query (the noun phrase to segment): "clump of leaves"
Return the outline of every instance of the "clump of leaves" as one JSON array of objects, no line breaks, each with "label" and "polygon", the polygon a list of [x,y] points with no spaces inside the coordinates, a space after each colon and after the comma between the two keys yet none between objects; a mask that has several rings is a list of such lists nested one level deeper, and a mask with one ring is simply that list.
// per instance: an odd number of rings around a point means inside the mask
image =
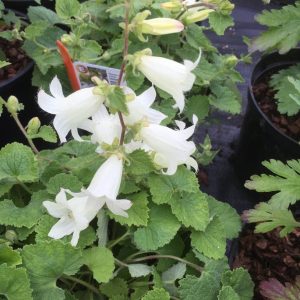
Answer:
[{"label": "clump of leaves", "polygon": [[277,101],[278,107],[278,111],[283,114],[287,114],[289,116],[295,115],[299,113],[300,109],[300,64],[298,64],[285,69],[284,69],[273,75],[270,82],[271,87],[276,91],[275,98]]},{"label": "clump of leaves", "polygon": [[263,32],[260,36],[254,39],[250,47],[250,51],[257,51],[255,50],[263,51],[277,49],[281,55],[287,52],[292,48],[296,47],[299,42],[300,38],[300,1],[296,1],[294,5],[289,5],[285,6],[280,9],[265,10],[255,18],[262,25],[267,26],[267,30]]},{"label": "clump of leaves", "polygon": [[292,283],[285,283],[285,285],[284,285],[276,279],[272,278],[267,281],[265,281],[261,282],[260,287],[260,293],[265,297],[271,300],[295,300],[299,299],[300,291],[300,276],[297,276],[295,281],[292,285]]},{"label": "clump of leaves", "polygon": [[260,192],[278,192],[273,195],[268,203],[260,203],[253,209],[244,212],[243,215],[244,220],[250,223],[258,223],[255,228],[255,232],[264,233],[272,230],[278,227],[282,227],[280,234],[281,237],[285,236],[291,232],[297,227],[300,227],[300,223],[296,221],[291,211],[288,209],[290,205],[300,200],[300,160],[288,160],[285,165],[282,161],[270,160],[262,163],[266,168],[276,175],[269,175],[263,174],[259,176],[257,175],[252,176],[250,180],[245,183],[246,188]]}]

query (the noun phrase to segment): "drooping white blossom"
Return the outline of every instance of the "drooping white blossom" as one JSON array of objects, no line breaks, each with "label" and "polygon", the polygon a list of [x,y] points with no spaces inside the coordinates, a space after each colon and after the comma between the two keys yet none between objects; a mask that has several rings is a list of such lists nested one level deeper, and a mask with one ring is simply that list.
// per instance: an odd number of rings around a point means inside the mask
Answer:
[{"label": "drooping white blossom", "polygon": [[119,118],[116,114],[109,114],[105,106],[101,105],[98,111],[92,116],[92,120],[88,120],[85,124],[88,131],[92,133],[91,139],[92,143],[99,144],[97,150],[98,154],[103,152],[101,145],[103,143],[110,145],[117,139],[119,140],[122,132],[122,127]]},{"label": "drooping white blossom", "polygon": [[116,155],[111,155],[100,167],[97,171],[92,180],[85,193],[94,198],[101,204],[101,208],[105,204],[110,211],[115,214],[126,217],[129,215],[126,212],[132,205],[131,201],[126,199],[117,199],[121,183],[123,168],[123,160]]},{"label": "drooping white blossom", "polygon": [[191,71],[195,69],[198,64],[200,60],[201,55],[201,51],[195,63],[189,60],[184,60],[183,64],[177,62],[166,58],[149,55],[140,55],[139,60],[136,67],[150,82],[159,88],[163,90],[169,94],[173,97],[176,103],[173,107],[178,107],[181,113],[184,107],[185,101],[184,92],[190,91],[192,87],[196,78],[196,77]]},{"label": "drooping white blossom", "polygon": [[53,123],[61,142],[66,142],[66,136],[71,131],[74,139],[81,140],[81,139],[78,133],[78,128],[84,128],[84,124],[85,120],[92,116],[99,108],[104,100],[105,97],[93,94],[93,88],[84,88],[73,93],[66,97],[64,97],[61,84],[57,77],[54,77],[50,85],[50,91],[52,96],[49,95],[42,90],[38,94],[38,104],[44,111],[55,115]]},{"label": "drooping white blossom", "polygon": [[173,175],[176,171],[178,166],[184,164],[190,167],[192,166],[196,171],[198,167],[197,162],[190,156],[195,152],[196,148],[194,142],[188,140],[194,132],[196,126],[197,120],[196,116],[194,116],[193,121],[193,125],[185,129],[185,123],[180,121],[176,122],[180,130],[174,130],[165,126],[154,124],[150,124],[142,128],[140,132],[140,135],[143,141],[155,152],[154,161],[156,164],[162,168],[166,168],[168,170],[164,173],[168,175]]},{"label": "drooping white blossom", "polygon": [[[79,239],[80,232],[88,227],[90,222],[94,219],[97,213],[101,207],[101,203],[90,197],[81,193],[73,193],[70,191],[62,188],[56,197],[55,202],[49,201],[44,201],[43,205],[47,210],[50,215],[56,218],[60,219],[51,229],[48,236],[55,239],[59,239],[65,236],[72,234],[71,245],[76,246]],[[67,193],[73,197],[69,200],[67,200]]]},{"label": "drooping white blossom", "polygon": [[126,95],[133,95],[133,100],[127,102],[127,105],[129,113],[128,115],[124,115],[125,124],[130,126],[143,120],[145,120],[150,123],[159,124],[164,120],[167,116],[159,111],[151,108],[151,107],[154,102],[156,98],[156,93],[155,88],[152,86],[137,97],[134,92],[128,87],[124,87],[124,91]]}]

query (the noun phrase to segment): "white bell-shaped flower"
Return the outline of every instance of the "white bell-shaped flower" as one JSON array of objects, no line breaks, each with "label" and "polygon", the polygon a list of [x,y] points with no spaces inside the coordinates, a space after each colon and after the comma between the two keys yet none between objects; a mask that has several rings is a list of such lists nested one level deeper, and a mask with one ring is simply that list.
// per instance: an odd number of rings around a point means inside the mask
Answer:
[{"label": "white bell-shaped flower", "polygon": [[133,100],[127,102],[127,106],[128,108],[129,114],[123,116],[125,124],[130,126],[143,120],[147,120],[147,122],[156,124],[160,124],[162,120],[164,120],[167,116],[159,111],[151,108],[151,107],[154,102],[156,98],[156,93],[155,88],[152,86],[138,96],[136,96],[133,90],[127,87],[124,87],[124,91],[126,95],[132,95]]},{"label": "white bell-shaped flower", "polygon": [[184,109],[185,101],[184,92],[190,91],[192,87],[196,78],[196,77],[191,71],[195,69],[198,64],[200,60],[201,54],[201,50],[197,59],[194,63],[189,60],[184,60],[183,64],[177,62],[166,58],[149,55],[142,55],[139,57],[139,61],[136,67],[146,78],[156,86],[171,95],[174,99],[176,103],[173,107],[178,107],[181,113]]},{"label": "white bell-shaped flower", "polygon": [[[90,197],[81,193],[73,193],[68,190],[61,189],[56,197],[55,202],[49,201],[44,201],[43,205],[47,210],[50,215],[56,218],[60,219],[51,229],[48,236],[55,239],[59,239],[63,237],[68,235],[73,234],[71,242],[73,246],[77,245],[79,238],[80,232],[88,227],[92,219],[94,219],[97,213],[101,207],[101,203]],[[72,196],[71,200],[67,200],[66,192]]]},{"label": "white bell-shaped flower", "polygon": [[101,145],[103,143],[110,145],[112,145],[115,139],[120,139],[122,128],[118,115],[109,114],[105,106],[101,105],[98,111],[92,116],[92,120],[87,120],[84,124],[85,129],[91,133],[92,133],[91,142],[95,144],[99,144],[97,150],[98,154],[103,152]]},{"label": "white bell-shaped flower", "polygon": [[122,178],[123,166],[123,160],[116,155],[111,155],[100,167],[97,171],[92,180],[90,184],[85,192],[92,197],[96,198],[103,207],[104,203],[112,213],[122,216],[127,217],[128,215],[126,212],[132,205],[131,201],[126,199],[121,199],[117,200],[117,198],[119,191]]},{"label": "white bell-shaped flower", "polygon": [[194,124],[186,129],[185,127],[185,123],[178,121],[176,122],[180,130],[174,130],[165,126],[154,124],[150,124],[142,128],[140,132],[140,135],[143,141],[155,152],[154,161],[156,164],[162,168],[166,168],[168,170],[164,174],[171,175],[175,174],[178,166],[184,164],[197,170],[198,168],[197,162],[190,156],[195,152],[196,148],[195,144],[191,141],[186,141],[191,137],[194,132],[196,125],[197,121],[197,117],[195,115],[193,119]]},{"label": "white bell-shaped flower", "polygon": [[51,114],[55,114],[53,125],[57,132],[61,142],[66,142],[66,137],[70,130],[75,140],[81,140],[81,139],[78,133],[78,128],[84,128],[83,123],[97,111],[104,100],[103,96],[96,95],[92,92],[94,88],[84,88],[73,93],[66,97],[64,97],[61,84],[57,77],[54,77],[50,85],[50,91],[52,96],[49,95],[42,90],[38,94],[38,104],[43,110]]}]

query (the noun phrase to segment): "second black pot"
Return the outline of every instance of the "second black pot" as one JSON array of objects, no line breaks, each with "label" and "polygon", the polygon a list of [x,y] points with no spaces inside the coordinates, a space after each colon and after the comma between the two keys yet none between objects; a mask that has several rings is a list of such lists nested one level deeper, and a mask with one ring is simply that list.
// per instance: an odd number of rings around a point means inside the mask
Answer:
[{"label": "second black pot", "polygon": [[[27,13],[27,11],[30,6],[35,6],[39,4],[35,1],[31,0],[3,0],[3,1],[5,8],[10,9],[16,10],[25,13]],[[55,6],[55,0],[41,0],[41,5],[47,8],[54,10]]]},{"label": "second black pot", "polygon": [[234,159],[235,168],[238,174],[243,181],[247,179],[254,174],[259,174],[265,171],[261,164],[263,160],[275,159],[285,161],[289,159],[300,159],[300,142],[293,139],[276,128],[269,118],[263,113],[256,100],[251,87],[261,78],[266,74],[274,73],[280,69],[288,67],[295,64],[300,63],[300,49],[296,48],[283,55],[276,53],[269,54],[261,58],[254,68],[248,90],[248,105],[241,131],[237,149]]}]

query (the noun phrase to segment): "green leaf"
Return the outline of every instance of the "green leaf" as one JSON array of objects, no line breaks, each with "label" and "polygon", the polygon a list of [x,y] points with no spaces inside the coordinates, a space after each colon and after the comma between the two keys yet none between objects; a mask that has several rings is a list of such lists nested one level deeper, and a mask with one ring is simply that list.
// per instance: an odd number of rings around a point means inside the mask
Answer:
[{"label": "green leaf", "polygon": [[10,62],[0,60],[0,69],[5,67],[11,64]]},{"label": "green leaf", "polygon": [[148,222],[149,214],[148,215],[149,210],[148,205],[148,194],[145,192],[141,192],[136,194],[128,195],[127,198],[132,201],[133,204],[129,210],[127,210],[128,216],[129,217],[124,217],[117,215],[114,214],[109,211],[108,213],[110,217],[114,219],[122,225],[126,225],[131,226],[133,225],[138,226],[146,226]]},{"label": "green leaf", "polygon": [[209,213],[208,204],[206,199],[206,195],[198,191],[198,193],[183,193],[181,197],[175,196],[171,199],[169,203],[171,206],[172,211],[179,221],[187,227],[191,226],[192,227],[197,230],[204,230],[209,222]]},{"label": "green leaf", "polygon": [[13,186],[13,184],[9,183],[1,182],[0,185],[0,197],[1,197],[6,194],[6,193],[10,191],[10,190]]},{"label": "green leaf", "polygon": [[241,300],[241,299],[237,293],[236,293],[232,287],[228,286],[223,286],[218,296],[218,300]]},{"label": "green leaf", "polygon": [[11,143],[13,144],[8,144],[0,150],[0,179],[6,179],[14,183],[21,182],[34,182],[38,180],[38,165],[33,153],[31,149],[28,147],[18,143]]},{"label": "green leaf", "polygon": [[278,176],[271,175],[267,175],[263,174],[259,176],[255,175],[250,178],[251,180],[246,181],[245,187],[251,190],[255,190],[259,192],[278,192],[271,197],[270,202],[274,208],[283,209],[288,208],[290,204],[294,204],[298,200],[300,200],[300,160],[290,160],[285,164],[282,162],[273,159],[269,161],[264,161],[262,164],[269,170]]},{"label": "green leaf", "polygon": [[31,228],[35,225],[43,214],[42,207],[42,202],[48,199],[49,196],[47,192],[43,191],[40,191],[33,194],[30,202],[27,206],[23,207],[16,207],[12,200],[5,200],[0,202],[0,224],[10,226]]},{"label": "green leaf", "polygon": [[218,201],[212,197],[208,195],[207,200],[211,217],[217,216],[221,223],[222,223],[222,227],[224,228],[225,234],[227,239],[237,238],[241,229],[241,221],[240,216],[236,211],[235,209],[231,207],[228,203]]},{"label": "green leaf", "polygon": [[[53,226],[54,226],[54,224],[58,222],[58,219],[52,217],[48,215],[44,215],[39,221],[36,227],[35,228],[36,235],[34,240],[38,243],[45,241],[52,241],[52,238],[49,237],[48,234]],[[79,241],[77,247],[84,249],[85,247],[89,246],[94,243],[96,239],[96,235],[94,230],[90,225],[89,227],[82,231],[81,230]],[[71,235],[67,236],[59,240],[66,244],[70,244],[71,240]]]},{"label": "green leaf", "polygon": [[300,39],[300,21],[299,17],[300,15],[299,11],[300,3],[296,1],[295,5],[288,5],[276,10],[274,8],[270,11],[264,10],[261,14],[256,17],[256,19],[259,23],[268,27],[261,35],[254,40],[250,48],[250,52],[258,50],[261,51],[277,49],[281,55],[287,52],[292,48],[296,47]]},{"label": "green leaf", "polygon": [[21,264],[22,262],[22,260],[20,254],[12,248],[6,244],[0,244],[0,265],[5,264],[8,266],[16,266]]},{"label": "green leaf", "polygon": [[222,281],[223,286],[228,286],[232,287],[234,291],[238,294],[241,300],[249,300],[253,299],[253,295],[254,285],[249,274],[245,269],[241,268],[237,268],[232,271],[228,271],[223,274]]},{"label": "green leaf", "polygon": [[45,21],[50,24],[53,25],[59,23],[61,23],[61,20],[56,13],[51,10],[46,8],[47,7],[39,6],[30,6],[28,9],[28,16],[31,23],[35,23],[39,21]]},{"label": "green leaf", "polygon": [[94,154],[95,151],[97,147],[96,145],[89,143],[85,143],[74,140],[72,140],[66,143],[62,146],[55,150],[56,151],[59,153],[67,154],[73,157],[80,157],[85,156],[89,154]]},{"label": "green leaf", "polygon": [[195,193],[199,192],[199,187],[197,179],[195,175],[192,171],[189,171],[186,167],[180,166],[175,174],[171,176],[162,175],[158,175],[154,174],[149,176],[148,180],[149,188],[150,186],[150,191],[153,197],[153,201],[158,204],[169,203],[172,199],[175,194],[179,192]]},{"label": "green leaf", "polygon": [[128,267],[129,272],[132,278],[133,277],[141,277],[149,275],[152,271],[152,267],[149,266],[144,264],[130,264]]},{"label": "green leaf", "polygon": [[185,113],[189,120],[192,121],[193,115],[197,116],[200,122],[206,118],[209,114],[210,107],[209,104],[209,97],[205,95],[196,95],[191,97],[186,101],[185,112]]},{"label": "green leaf", "polygon": [[221,85],[218,83],[213,83],[209,86],[211,90],[214,95],[214,97],[210,97],[210,104],[214,106],[218,109],[222,111],[228,112],[232,114],[239,114],[241,111],[241,101],[240,94],[239,94],[234,90],[225,85]]},{"label": "green leaf", "polygon": [[146,293],[145,296],[143,296],[141,300],[169,300],[170,298],[170,297],[167,291],[161,288],[154,288],[154,289]]},{"label": "green leaf", "polygon": [[62,173],[56,175],[50,179],[47,185],[47,190],[50,194],[55,195],[63,188],[71,190],[73,192],[78,192],[82,189],[82,184],[76,176],[69,174]]},{"label": "green leaf", "polygon": [[[179,235],[177,235],[171,242],[163,247],[156,250],[158,254],[165,255],[170,255],[180,257],[182,257],[185,245],[183,241]],[[158,263],[156,267],[157,271],[161,272],[165,271],[171,267],[174,263],[174,259],[170,259],[162,258],[164,259],[159,259]]]},{"label": "green leaf", "polygon": [[165,289],[168,290],[171,295],[177,295],[177,288],[175,284],[177,280],[182,279],[186,272],[186,264],[181,262],[179,262],[164,272],[162,274],[162,278],[163,284]]},{"label": "green leaf", "polygon": [[136,150],[129,154],[127,158],[129,159],[130,163],[130,164],[126,169],[127,172],[134,175],[145,175],[154,171],[154,168],[152,160],[149,155],[148,153],[147,153],[143,150]]},{"label": "green leaf", "polygon": [[106,214],[105,212],[106,211],[102,209],[98,212],[97,217],[97,230],[96,232],[98,240],[98,246],[103,247],[105,247],[107,243],[108,239],[108,225],[109,219]]},{"label": "green leaf", "polygon": [[165,206],[152,206],[150,213],[150,219],[148,223],[147,227],[137,229],[134,233],[134,241],[138,248],[146,251],[155,250],[163,246],[168,243],[173,239],[180,227],[180,224],[177,220],[175,216],[173,216],[169,208]]},{"label": "green leaf", "polygon": [[75,16],[79,13],[80,7],[80,3],[76,0],[56,0],[55,9],[59,17],[63,19],[68,19]]},{"label": "green leaf", "polygon": [[204,232],[202,231],[192,231],[191,236],[191,243],[193,247],[197,250],[201,252],[206,256],[211,258],[218,259],[222,258],[225,254],[226,246],[226,239],[223,224],[219,221],[218,217],[214,217],[212,221],[208,224]]},{"label": "green leaf", "polygon": [[277,105],[278,111],[282,114],[286,114],[289,116],[296,115],[300,110],[300,64],[298,64],[282,70],[272,76],[270,82],[271,87],[276,91],[275,98],[277,101]]},{"label": "green leaf", "polygon": [[32,300],[32,291],[30,287],[30,283],[25,268],[20,268],[16,269],[12,267],[9,267],[3,264],[0,268],[0,295],[4,295],[6,299],[13,300]]},{"label": "green leaf", "polygon": [[42,140],[53,143],[57,143],[57,135],[53,128],[50,126],[44,125],[38,130],[40,131],[36,134],[29,136],[33,139],[38,138],[44,139]]},{"label": "green leaf", "polygon": [[88,266],[89,268],[93,273],[93,277],[100,283],[102,282],[107,283],[112,278],[114,269],[115,268],[114,261],[114,257],[111,251],[108,249],[104,247],[94,247],[84,251],[83,256],[83,258],[84,264]]},{"label": "green leaf", "polygon": [[232,17],[229,15],[225,15],[219,12],[216,11],[209,14],[209,24],[218,35],[224,35],[225,30],[229,27],[234,25],[234,23]]},{"label": "green leaf", "polygon": [[128,293],[128,288],[127,284],[125,280],[120,278],[114,278],[107,283],[101,284],[100,289],[101,292],[106,296],[110,298],[111,298],[118,295],[127,295]]},{"label": "green leaf", "polygon": [[115,86],[109,94],[108,92],[107,99],[110,111],[113,113],[117,112],[121,112],[126,114],[128,113],[128,109],[126,103],[126,97],[122,88]]},{"label": "green leaf", "polygon": [[52,299],[61,300],[65,299],[64,290],[56,286],[56,281],[64,274],[69,275],[73,275],[78,271],[82,264],[82,255],[80,250],[68,244],[65,244],[60,241],[54,240],[50,242],[43,242],[33,245],[28,245],[24,246],[22,253],[24,267],[26,267],[33,290],[33,299],[37,300],[46,299]]},{"label": "green leaf", "polygon": [[[210,41],[203,32],[203,29],[199,26],[195,24],[191,24],[186,28],[186,32],[187,44],[184,45],[183,48],[184,49],[190,45],[191,46],[197,51],[199,51],[199,48],[203,49],[204,52],[208,51],[209,52],[215,52],[217,51]],[[182,56],[181,55],[182,59],[187,59],[187,55]],[[187,52],[191,52],[189,51],[191,50],[186,48]],[[177,52],[181,50],[179,49],[178,48]]]},{"label": "green leaf", "polygon": [[260,233],[265,233],[270,231],[278,227],[281,227],[280,236],[283,237],[292,232],[295,228],[300,227],[300,222],[296,221],[291,211],[286,209],[281,209],[275,208],[270,204],[262,202],[255,207],[255,209],[248,210],[243,213],[245,219],[250,223],[260,223],[256,225],[255,232]]},{"label": "green leaf", "polygon": [[180,299],[183,300],[199,300],[199,298],[207,300],[216,300],[218,294],[219,288],[219,284],[216,282],[214,277],[210,274],[206,272],[202,272],[201,277],[199,278],[189,275],[179,281],[180,285],[179,289]]}]

